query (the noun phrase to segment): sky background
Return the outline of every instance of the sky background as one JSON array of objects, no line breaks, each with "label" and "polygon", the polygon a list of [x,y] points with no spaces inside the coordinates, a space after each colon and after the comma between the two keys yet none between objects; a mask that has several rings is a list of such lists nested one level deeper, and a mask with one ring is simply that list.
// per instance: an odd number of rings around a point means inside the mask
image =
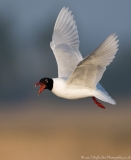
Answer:
[{"label": "sky background", "polygon": [[[57,101],[61,100],[47,90],[42,93],[41,96],[37,97],[38,88],[34,88],[34,84],[44,77],[57,77],[57,68],[56,61],[50,46],[54,25],[57,17],[62,7],[68,7],[72,10],[78,29],[80,41],[80,51],[84,57],[89,54],[111,34],[115,32],[118,36],[119,42],[119,49],[113,62],[107,69],[101,81],[102,84],[109,93],[114,99],[117,97],[131,97],[131,75],[130,73],[131,63],[131,1],[129,0],[91,0],[68,0],[64,1],[56,0],[27,0],[0,0],[0,71],[1,75],[0,82],[0,98],[1,102],[14,101],[22,101],[26,99],[41,100],[54,99]],[[68,100],[63,100],[64,102]]]}]

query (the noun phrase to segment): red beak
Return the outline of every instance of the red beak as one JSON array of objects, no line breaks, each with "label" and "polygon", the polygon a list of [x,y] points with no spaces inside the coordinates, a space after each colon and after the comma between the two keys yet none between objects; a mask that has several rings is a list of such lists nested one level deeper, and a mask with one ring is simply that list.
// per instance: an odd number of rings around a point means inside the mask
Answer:
[{"label": "red beak", "polygon": [[47,86],[43,83],[38,82],[38,83],[35,84],[35,87],[39,85],[40,85],[40,90],[39,88],[38,96],[46,87]]}]

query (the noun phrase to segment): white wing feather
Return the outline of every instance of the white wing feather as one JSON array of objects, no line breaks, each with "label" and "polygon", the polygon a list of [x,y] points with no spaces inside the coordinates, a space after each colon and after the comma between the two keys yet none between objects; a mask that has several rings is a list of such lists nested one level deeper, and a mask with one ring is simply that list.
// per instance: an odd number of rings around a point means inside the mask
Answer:
[{"label": "white wing feather", "polygon": [[114,34],[112,34],[93,52],[88,56],[85,58],[79,63],[74,71],[67,81],[66,84],[74,86],[79,85],[79,87],[87,87],[92,89],[96,89],[96,86],[98,82],[99,82],[102,77],[103,74],[106,69],[106,65],[107,67],[113,60],[118,49],[118,43],[117,36]]},{"label": "white wing feather", "polygon": [[79,51],[79,38],[78,34],[77,27],[73,18],[73,15],[71,15],[71,11],[68,11],[68,8],[63,7],[59,14],[55,24],[54,30],[52,38],[52,43],[51,41],[50,45],[53,51],[57,62],[58,68],[58,77],[64,78],[68,78],[74,70],[79,62],[83,59],[81,54]]}]

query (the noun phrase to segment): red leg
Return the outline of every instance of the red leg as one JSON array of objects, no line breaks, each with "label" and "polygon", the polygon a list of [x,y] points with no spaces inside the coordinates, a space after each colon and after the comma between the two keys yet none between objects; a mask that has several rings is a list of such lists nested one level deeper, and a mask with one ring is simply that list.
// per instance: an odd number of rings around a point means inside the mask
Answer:
[{"label": "red leg", "polygon": [[101,108],[105,109],[105,108],[100,102],[99,103],[95,97],[92,97],[93,100],[95,104]]}]

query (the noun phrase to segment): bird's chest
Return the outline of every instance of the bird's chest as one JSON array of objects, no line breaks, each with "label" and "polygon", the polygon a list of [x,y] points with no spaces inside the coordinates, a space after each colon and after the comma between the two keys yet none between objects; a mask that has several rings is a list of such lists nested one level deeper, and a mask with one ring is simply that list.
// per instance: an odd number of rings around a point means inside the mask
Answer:
[{"label": "bird's chest", "polygon": [[88,93],[91,93],[87,91],[89,90],[87,89],[81,89],[77,88],[63,87],[65,86],[61,87],[55,88],[52,90],[53,93],[59,97],[65,98],[68,99],[77,99],[84,98],[92,95]]}]

